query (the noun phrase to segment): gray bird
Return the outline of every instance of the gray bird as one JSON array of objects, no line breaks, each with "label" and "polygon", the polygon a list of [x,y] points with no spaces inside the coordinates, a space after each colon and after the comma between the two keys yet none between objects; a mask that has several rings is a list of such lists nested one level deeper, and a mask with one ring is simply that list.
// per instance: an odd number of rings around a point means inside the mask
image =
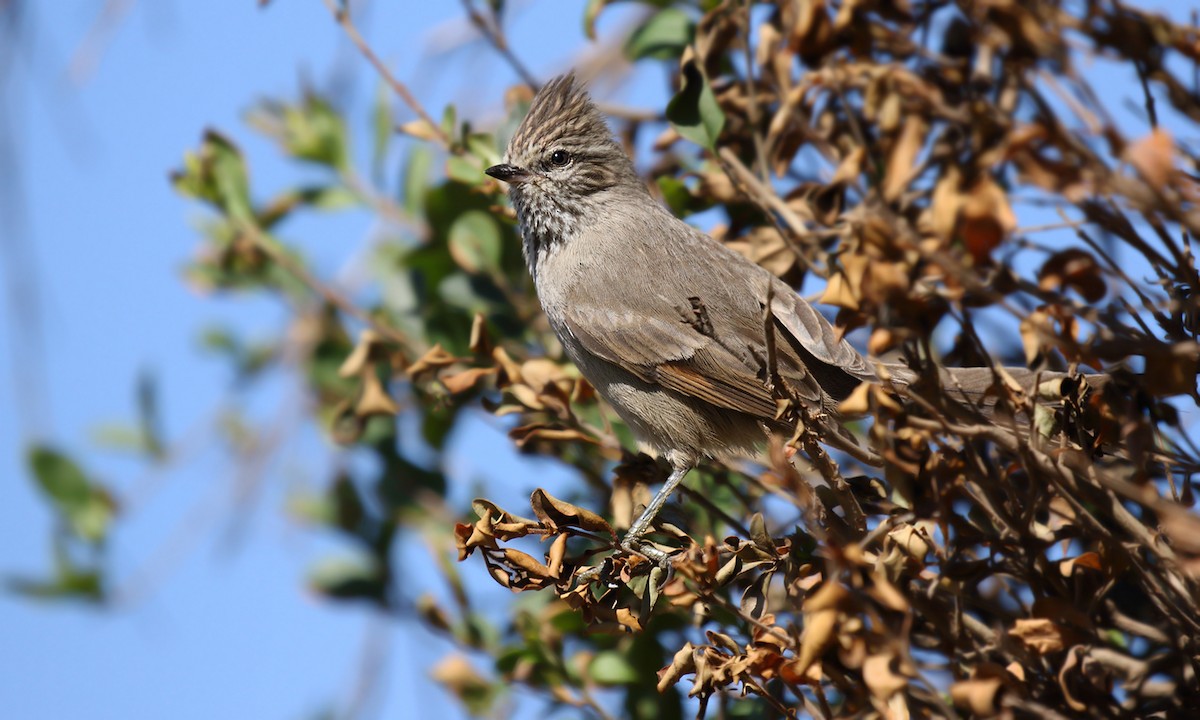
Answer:
[{"label": "gray bird", "polygon": [[[570,359],[644,444],[666,459],[673,469],[662,490],[629,529],[622,546],[664,564],[667,556],[641,542],[666,500],[688,471],[704,458],[751,457],[772,430],[791,430],[778,419],[778,398],[794,398],[823,420],[822,439],[846,447],[848,434],[837,423],[837,406],[863,381],[878,381],[875,366],[836,333],[827,320],[776,276],[673,215],[653,198],[584,88],[568,73],[542,87],[509,144],[502,164],[487,168],[487,174],[507,183],[523,241],[523,252],[544,312]],[[957,380],[985,386],[993,381],[990,369],[974,368]],[[903,366],[887,366],[894,382],[907,385],[915,376]],[[767,352],[769,324],[775,352]],[[768,371],[768,356],[772,355],[775,373]]]}]

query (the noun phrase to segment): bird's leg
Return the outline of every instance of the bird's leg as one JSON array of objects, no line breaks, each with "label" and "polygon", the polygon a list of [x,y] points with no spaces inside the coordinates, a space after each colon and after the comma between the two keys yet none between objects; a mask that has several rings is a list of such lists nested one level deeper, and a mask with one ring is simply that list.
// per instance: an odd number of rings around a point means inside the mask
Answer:
[{"label": "bird's leg", "polygon": [[669,555],[641,540],[650,530],[655,519],[675,489],[680,483],[690,468],[685,466],[674,468],[661,489],[645,508],[643,512],[631,526],[620,544],[625,550],[641,554],[665,568],[669,567]]}]

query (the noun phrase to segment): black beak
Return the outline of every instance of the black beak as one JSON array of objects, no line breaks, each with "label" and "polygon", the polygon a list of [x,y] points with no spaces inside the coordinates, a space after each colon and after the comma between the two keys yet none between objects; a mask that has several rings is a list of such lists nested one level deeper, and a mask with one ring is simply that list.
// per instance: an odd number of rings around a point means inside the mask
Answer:
[{"label": "black beak", "polygon": [[516,183],[523,182],[528,176],[527,171],[514,165],[508,164],[500,164],[488,168],[484,171],[489,176],[508,183]]}]

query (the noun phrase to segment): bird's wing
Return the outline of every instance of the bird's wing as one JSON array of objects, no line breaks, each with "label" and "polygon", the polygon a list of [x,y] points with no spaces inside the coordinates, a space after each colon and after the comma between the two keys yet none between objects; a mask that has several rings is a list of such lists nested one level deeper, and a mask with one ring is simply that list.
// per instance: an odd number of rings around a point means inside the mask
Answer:
[{"label": "bird's wing", "polygon": [[[839,338],[833,327],[818,311],[783,282],[775,279],[773,286],[772,312],[779,325],[796,341],[800,347],[818,361],[851,376],[858,381],[877,380],[875,371],[868,361],[843,338]],[[818,381],[824,386],[817,368],[808,368],[818,376]]]},{"label": "bird's wing", "polygon": [[577,303],[568,309],[563,318],[567,329],[589,353],[630,372],[643,380],[720,407],[738,411],[766,419],[775,418],[777,406],[770,390],[747,352],[744,356],[690,324],[683,310],[677,309],[669,313],[639,314],[615,312]]}]

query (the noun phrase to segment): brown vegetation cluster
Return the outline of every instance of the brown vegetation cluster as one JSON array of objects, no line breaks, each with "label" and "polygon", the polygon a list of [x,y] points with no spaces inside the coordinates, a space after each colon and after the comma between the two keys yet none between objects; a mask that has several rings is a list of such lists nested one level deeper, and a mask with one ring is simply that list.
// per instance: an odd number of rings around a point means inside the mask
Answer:
[{"label": "brown vegetation cluster", "polygon": [[[822,301],[839,307],[839,328],[869,327],[871,353],[900,352],[929,379],[939,362],[994,365],[973,319],[987,310],[1017,322],[1028,364],[1111,373],[1112,382],[1047,409],[996,375],[997,419],[947,403],[933,379],[904,399],[865,385],[849,402],[874,417],[866,433],[888,461],[883,472],[838,463],[819,448],[802,444],[810,462],[795,470],[780,446],[762,474],[714,473],[734,504],[717,506],[689,493],[726,535],[720,541],[686,522],[660,527],[661,548],[675,552],[673,574],[612,549],[652,471],[644,461],[621,464],[612,483],[612,521],[537,491],[530,520],[477,500],[478,521],[457,531],[463,558],[479,550],[495,580],[515,591],[550,589],[594,626],[638,632],[663,613],[683,614],[705,635],[683,645],[660,673],[660,689],[691,675],[691,695],[707,698],[733,687],[762,697],[788,717],[798,701],[816,717],[874,712],[889,717],[1022,712],[1118,717],[1131,710],[1176,714],[1199,701],[1200,522],[1189,510],[1198,455],[1165,396],[1196,395],[1197,270],[1190,242],[1200,228],[1196,157],[1158,123],[1162,112],[1189,124],[1200,120],[1200,96],[1176,72],[1200,61],[1198,31],[1113,3],[1090,3],[1077,12],[1059,2],[908,3],[780,1],[764,22],[753,27],[745,5],[725,1],[706,12],[680,62],[706,77],[725,120],[715,152],[697,165],[672,152],[681,135],[671,128],[657,138],[651,176],[678,178],[658,186],[677,211],[724,205],[730,222],[716,233],[781,276],[798,283],[809,272],[828,280]],[[538,359],[519,366],[499,350],[479,364],[441,377],[452,394],[494,372],[506,400],[497,410],[522,415],[513,439],[522,447],[585,442],[614,445],[612,435],[577,420],[571,406],[592,396],[583,381]],[[1142,82],[1144,136],[1126,137],[1089,82],[1088,62],[1119,69]],[[1018,202],[1055,209],[1074,241],[1047,247],[1017,223]],[[507,544],[527,534],[551,541],[545,563]],[[948,324],[958,329],[952,350],[939,358],[930,335]],[[789,503],[793,511],[769,522],[759,511],[765,497]],[[1158,280],[1148,285],[1130,276],[1132,257]],[[1013,269],[1032,258],[1039,268],[1032,278]],[[1142,374],[1127,370],[1131,357],[1140,358]],[[640,122],[622,124],[631,140]]]}]

